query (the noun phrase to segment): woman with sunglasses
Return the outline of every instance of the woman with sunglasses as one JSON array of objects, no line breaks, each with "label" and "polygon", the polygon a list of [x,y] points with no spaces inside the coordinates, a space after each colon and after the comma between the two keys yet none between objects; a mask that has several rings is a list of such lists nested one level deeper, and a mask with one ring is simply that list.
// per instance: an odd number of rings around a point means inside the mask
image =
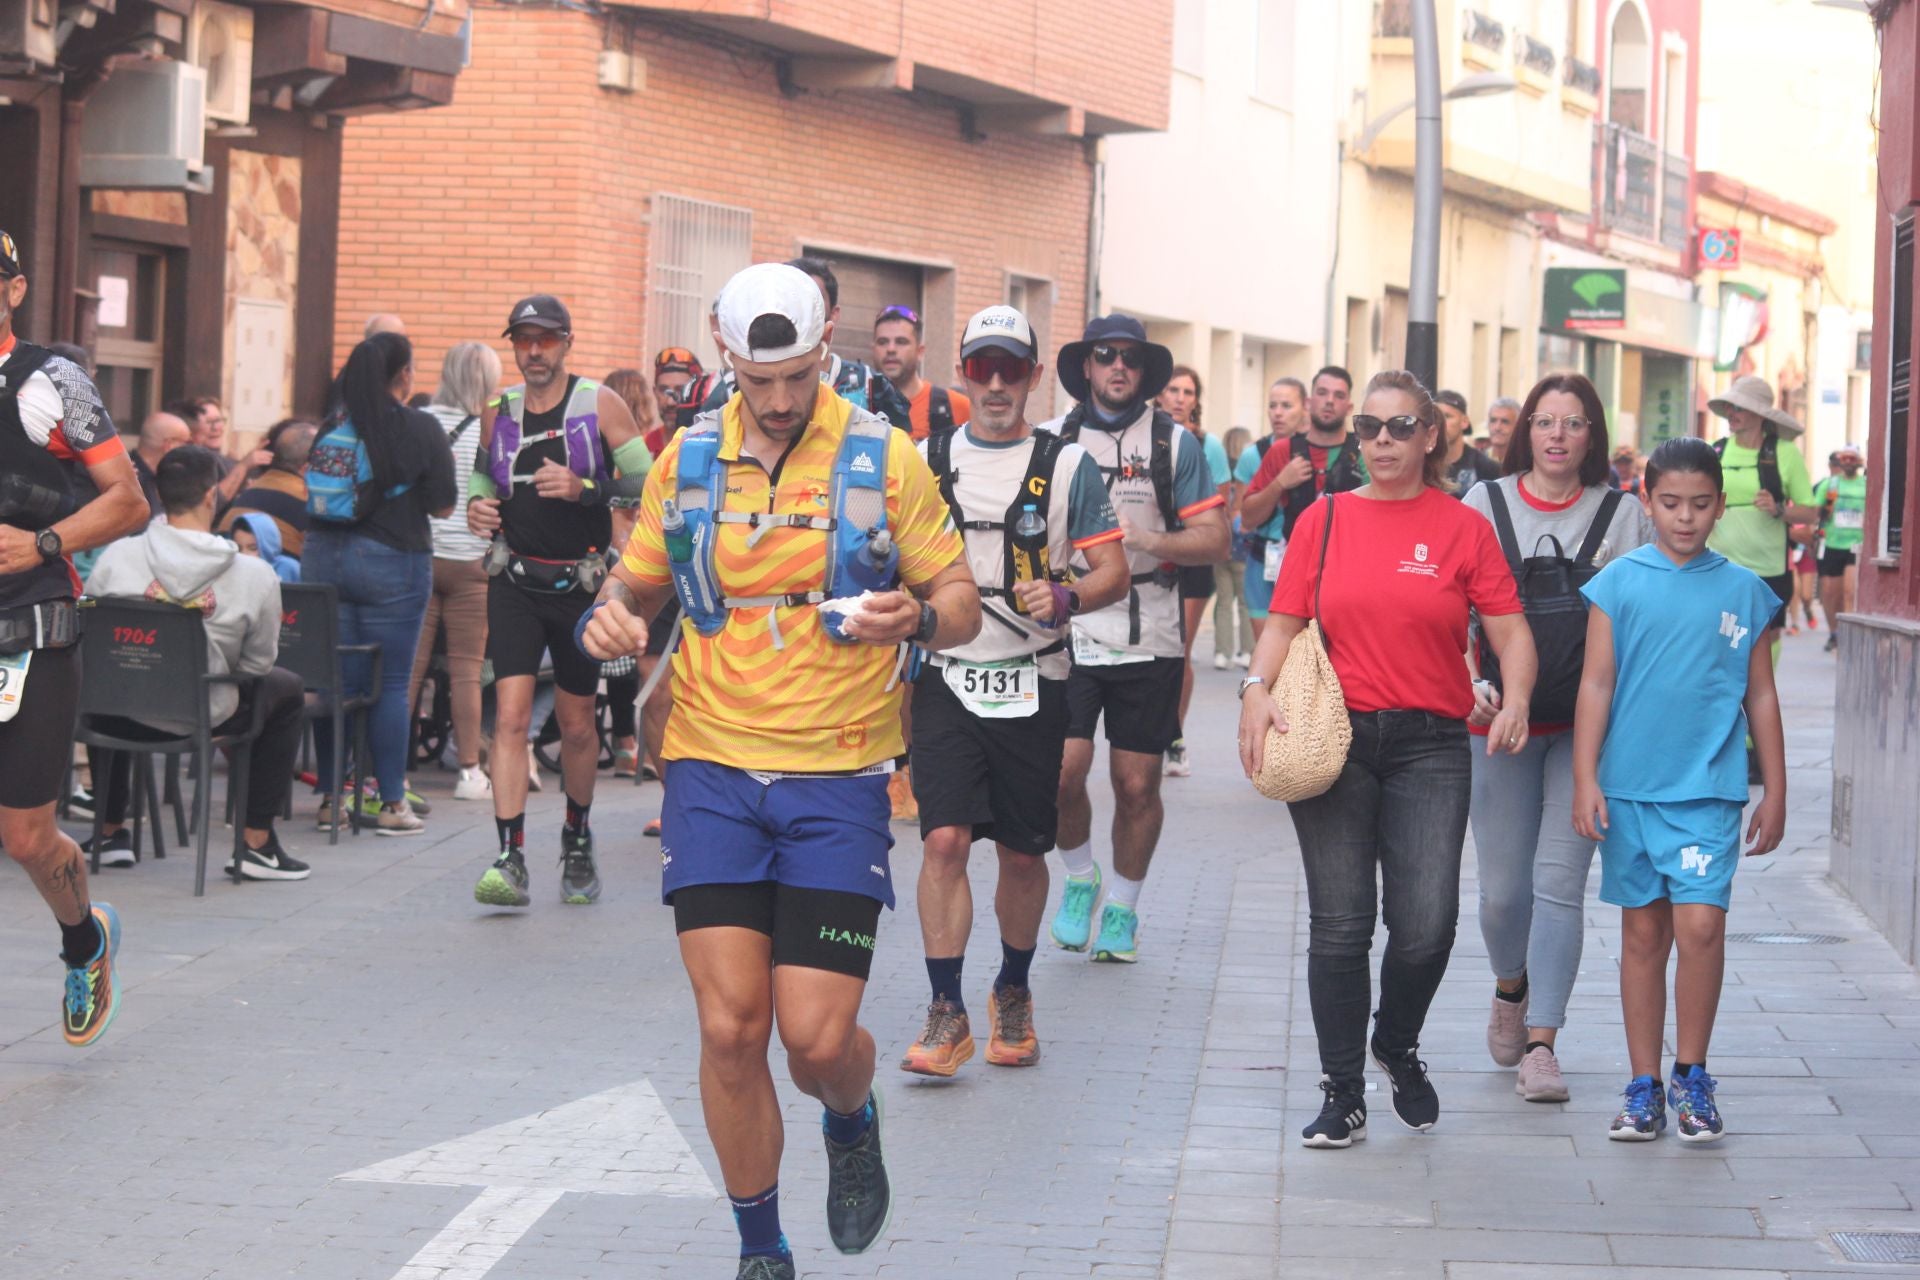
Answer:
[{"label": "woman with sunglasses", "polygon": [[[1268,691],[1308,620],[1318,620],[1343,691],[1354,737],[1344,768],[1327,793],[1288,805],[1301,848],[1310,908],[1309,992],[1321,1059],[1324,1107],[1302,1133],[1305,1146],[1343,1148],[1366,1136],[1365,1061],[1369,1053],[1389,1079],[1395,1113],[1410,1129],[1427,1130],[1439,1119],[1439,1102],[1418,1054],[1419,1036],[1453,948],[1471,772],[1466,720],[1475,702],[1465,662],[1470,612],[1476,611],[1507,676],[1507,702],[1495,719],[1487,750],[1524,750],[1535,654],[1509,567],[1487,522],[1448,494],[1439,412],[1422,384],[1406,371],[1376,374],[1352,423],[1371,479],[1365,486],[1317,502],[1298,519],[1242,694],[1239,752],[1249,778],[1259,769],[1269,728],[1287,731],[1285,716]],[[1368,957],[1381,900],[1389,929],[1372,1038],[1366,1028],[1372,997]]]},{"label": "woman with sunglasses", "polygon": [[[1549,713],[1553,719],[1530,724],[1524,749],[1508,755],[1474,754],[1470,815],[1478,860],[1480,925],[1496,983],[1487,1032],[1488,1051],[1498,1065],[1517,1068],[1516,1092],[1529,1102],[1566,1102],[1569,1093],[1554,1051],[1582,953],[1585,891],[1595,846],[1573,830],[1573,717]],[[1463,503],[1491,524],[1497,500],[1514,532],[1514,549],[1520,557],[1576,557],[1591,544],[1588,572],[1654,539],[1652,524],[1640,499],[1622,494],[1609,502],[1609,441],[1604,409],[1592,382],[1577,373],[1544,377],[1527,396],[1503,461],[1503,477],[1470,490]],[[1578,679],[1585,648],[1543,642],[1537,687],[1564,689]],[[1502,694],[1485,680],[1476,682],[1470,733],[1485,736],[1502,709]]]}]

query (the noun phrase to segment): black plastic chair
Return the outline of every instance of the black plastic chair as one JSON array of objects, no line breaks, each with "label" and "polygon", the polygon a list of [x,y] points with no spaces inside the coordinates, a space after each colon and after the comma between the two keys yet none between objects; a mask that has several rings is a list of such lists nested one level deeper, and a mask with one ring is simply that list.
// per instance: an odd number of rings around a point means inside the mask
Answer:
[{"label": "black plastic chair", "polygon": [[[368,724],[380,685],[382,656],[377,644],[341,645],[338,596],[334,584],[282,584],[283,611],[277,665],[300,676],[309,695],[304,714],[309,723],[324,718],[331,721],[333,742],[330,846],[338,842],[345,770],[345,738],[350,718],[354,735],[355,792],[348,810],[349,828],[356,836],[360,829],[359,788],[370,758],[367,745]],[[361,652],[370,656],[371,670],[367,693],[347,695],[340,663],[343,655]]]},{"label": "black plastic chair", "polygon": [[[232,749],[228,795],[245,796],[251,755],[245,749],[261,734],[265,708],[255,700],[250,724],[242,731],[216,734],[211,719],[210,696],[214,685],[231,685],[246,696],[257,678],[209,673],[204,617],[199,610],[133,598],[103,597],[84,602],[83,665],[77,740],[92,748],[135,753],[134,809],[143,796],[152,805],[151,755],[194,756],[199,782],[195,790],[193,828],[198,841],[194,896],[204,896],[209,834],[213,752]],[[92,869],[97,875],[105,794],[96,797]],[[146,723],[159,720],[194,724],[191,734],[146,728]],[[244,842],[243,826],[236,822],[231,866],[237,875]],[[140,714],[139,731],[127,728],[133,710]]]}]

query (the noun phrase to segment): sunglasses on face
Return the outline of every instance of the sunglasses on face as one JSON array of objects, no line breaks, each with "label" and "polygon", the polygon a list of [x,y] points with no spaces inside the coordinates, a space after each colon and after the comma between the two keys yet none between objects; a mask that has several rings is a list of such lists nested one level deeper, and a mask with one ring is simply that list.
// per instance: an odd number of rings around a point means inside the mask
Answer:
[{"label": "sunglasses on face", "polygon": [[1400,415],[1385,419],[1370,415],[1356,414],[1351,420],[1355,434],[1363,440],[1375,440],[1384,427],[1393,440],[1404,442],[1411,439],[1423,424],[1414,415]]},{"label": "sunglasses on face", "polygon": [[889,306],[882,310],[876,320],[876,324],[890,320],[905,320],[917,325],[921,322],[918,313],[911,307],[904,305],[897,304]]},{"label": "sunglasses on face", "polygon": [[538,331],[534,332],[516,332],[510,335],[510,342],[514,349],[541,351],[556,349],[565,341],[564,335],[554,331]]},{"label": "sunglasses on face", "polygon": [[1030,377],[1034,366],[1031,360],[1008,353],[987,353],[964,358],[963,373],[967,380],[983,385],[990,384],[997,375],[1005,386],[1024,385]]},{"label": "sunglasses on face", "polygon": [[1118,359],[1130,370],[1138,371],[1144,368],[1146,357],[1143,349],[1136,346],[1122,348],[1111,344],[1099,344],[1092,348],[1091,356],[1096,365],[1103,367],[1111,366]]},{"label": "sunglasses on face", "polygon": [[1551,430],[1557,422],[1569,432],[1578,433],[1587,430],[1591,421],[1582,415],[1570,415],[1560,416],[1544,413],[1538,413],[1529,418],[1529,426],[1533,429],[1541,431]]}]

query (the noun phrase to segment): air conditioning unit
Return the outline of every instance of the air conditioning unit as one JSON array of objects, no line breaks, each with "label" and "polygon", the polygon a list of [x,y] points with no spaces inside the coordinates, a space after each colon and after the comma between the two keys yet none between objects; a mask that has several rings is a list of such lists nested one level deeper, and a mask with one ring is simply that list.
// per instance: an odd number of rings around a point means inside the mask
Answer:
[{"label": "air conditioning unit", "polygon": [[211,120],[243,125],[250,119],[254,17],[253,10],[215,0],[197,0],[190,18],[186,43],[186,60],[206,72],[206,116]]},{"label": "air conditioning unit", "polygon": [[19,0],[0,8],[0,62],[22,62],[47,66],[55,65],[57,50],[58,0]]},{"label": "air conditioning unit", "polygon": [[84,188],[186,190],[204,193],[212,191],[213,173],[203,164],[206,120],[206,72],[200,67],[177,60],[128,63],[114,70],[88,100],[83,119],[80,182]]}]

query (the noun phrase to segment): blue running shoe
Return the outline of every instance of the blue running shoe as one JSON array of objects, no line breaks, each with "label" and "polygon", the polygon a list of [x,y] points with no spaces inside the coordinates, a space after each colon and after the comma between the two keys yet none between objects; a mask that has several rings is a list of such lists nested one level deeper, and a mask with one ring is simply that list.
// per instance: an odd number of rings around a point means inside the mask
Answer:
[{"label": "blue running shoe", "polygon": [[1071,876],[1066,878],[1062,902],[1051,923],[1050,933],[1057,946],[1070,951],[1084,952],[1090,943],[1093,911],[1101,892],[1103,877],[1096,865],[1092,878],[1087,879]]},{"label": "blue running shoe", "polygon": [[1669,1088],[1669,1101],[1675,1113],[1678,1135],[1682,1141],[1693,1143],[1714,1142],[1725,1135],[1724,1125],[1715,1100],[1716,1081],[1699,1066],[1692,1066],[1684,1077],[1676,1076]]},{"label": "blue running shoe", "polygon": [[95,955],[86,965],[67,968],[63,1000],[63,1035],[70,1045],[84,1047],[97,1041],[106,1031],[116,1013],[120,999],[120,989],[114,969],[121,943],[121,924],[116,911],[107,903],[93,903],[91,910],[101,937],[101,943]]},{"label": "blue running shoe", "polygon": [[1098,937],[1094,945],[1092,960],[1100,962],[1134,963],[1136,959],[1136,933],[1138,925],[1137,913],[1133,909],[1117,903],[1109,902],[1103,907]]},{"label": "blue running shoe", "polygon": [[1625,1088],[1625,1104],[1612,1123],[1608,1137],[1617,1141],[1650,1141],[1656,1139],[1665,1129],[1667,1122],[1665,1101],[1660,1082],[1651,1076],[1634,1077]]}]

